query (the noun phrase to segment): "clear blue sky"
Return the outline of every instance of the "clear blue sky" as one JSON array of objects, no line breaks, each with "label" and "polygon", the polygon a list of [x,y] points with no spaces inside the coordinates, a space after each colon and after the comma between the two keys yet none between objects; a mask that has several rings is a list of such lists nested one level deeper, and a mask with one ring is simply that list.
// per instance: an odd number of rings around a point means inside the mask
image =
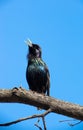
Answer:
[{"label": "clear blue sky", "polygon": [[[14,87],[18,87],[21,85],[26,89],[28,89],[28,84],[27,86],[25,75],[27,63],[26,57],[28,49],[24,42],[29,37],[34,43],[38,43],[42,47],[43,55],[42,54],[43,59],[47,64],[49,68],[51,77],[51,96],[60,99],[78,104],[83,105],[83,1],[81,0],[22,0],[0,0],[0,80],[0,88],[4,88],[9,89]],[[0,123],[14,120],[18,118],[40,113],[34,107],[21,104],[0,104]],[[83,124],[80,124],[76,126],[71,128],[67,123],[59,123],[59,120],[71,119],[61,115],[55,114],[51,114],[46,117],[46,119],[48,130],[78,130],[82,130]],[[37,119],[33,120],[29,120],[9,127],[0,127],[0,130],[14,130],[16,129],[25,130],[29,129],[34,130],[38,130],[34,125]]]}]

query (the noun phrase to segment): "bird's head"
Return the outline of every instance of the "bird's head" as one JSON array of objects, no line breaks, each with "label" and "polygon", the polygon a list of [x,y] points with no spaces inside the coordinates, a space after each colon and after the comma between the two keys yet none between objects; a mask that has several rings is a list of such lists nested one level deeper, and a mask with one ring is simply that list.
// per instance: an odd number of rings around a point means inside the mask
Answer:
[{"label": "bird's head", "polygon": [[41,49],[39,45],[35,44],[34,44],[28,39],[26,42],[27,46],[28,44],[29,50],[28,58],[41,58]]}]

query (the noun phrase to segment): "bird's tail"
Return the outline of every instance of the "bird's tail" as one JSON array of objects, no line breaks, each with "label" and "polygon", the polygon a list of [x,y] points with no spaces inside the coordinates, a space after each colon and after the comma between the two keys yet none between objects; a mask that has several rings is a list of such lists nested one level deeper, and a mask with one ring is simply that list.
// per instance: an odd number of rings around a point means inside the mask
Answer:
[{"label": "bird's tail", "polygon": [[50,96],[50,92],[48,87],[47,94],[47,96]]}]

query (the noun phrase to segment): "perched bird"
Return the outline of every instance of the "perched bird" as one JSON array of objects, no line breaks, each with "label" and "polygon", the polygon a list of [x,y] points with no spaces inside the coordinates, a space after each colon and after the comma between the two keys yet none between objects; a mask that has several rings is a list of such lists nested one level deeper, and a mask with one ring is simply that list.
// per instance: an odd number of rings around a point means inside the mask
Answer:
[{"label": "perched bird", "polygon": [[41,56],[42,54],[40,46],[36,44],[34,44],[29,40],[25,42],[27,43],[29,48],[29,52],[27,56],[28,62],[28,63],[26,71],[26,79],[28,83],[29,87],[29,89],[38,93],[45,94],[49,96],[50,82],[50,76],[49,71],[44,61],[43,61]]}]

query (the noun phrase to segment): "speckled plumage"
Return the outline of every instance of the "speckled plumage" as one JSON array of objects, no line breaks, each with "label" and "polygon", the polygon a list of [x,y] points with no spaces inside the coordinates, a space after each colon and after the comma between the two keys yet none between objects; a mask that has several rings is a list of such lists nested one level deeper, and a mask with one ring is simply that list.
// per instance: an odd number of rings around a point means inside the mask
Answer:
[{"label": "speckled plumage", "polygon": [[44,61],[42,60],[41,55],[41,48],[36,44],[32,44],[32,47],[29,46],[29,53],[27,57],[28,59],[28,63],[26,71],[26,79],[29,85],[29,89],[33,91],[37,91],[36,92],[44,94],[47,93],[48,97],[49,95],[50,81],[49,77],[50,79],[49,71]]}]

